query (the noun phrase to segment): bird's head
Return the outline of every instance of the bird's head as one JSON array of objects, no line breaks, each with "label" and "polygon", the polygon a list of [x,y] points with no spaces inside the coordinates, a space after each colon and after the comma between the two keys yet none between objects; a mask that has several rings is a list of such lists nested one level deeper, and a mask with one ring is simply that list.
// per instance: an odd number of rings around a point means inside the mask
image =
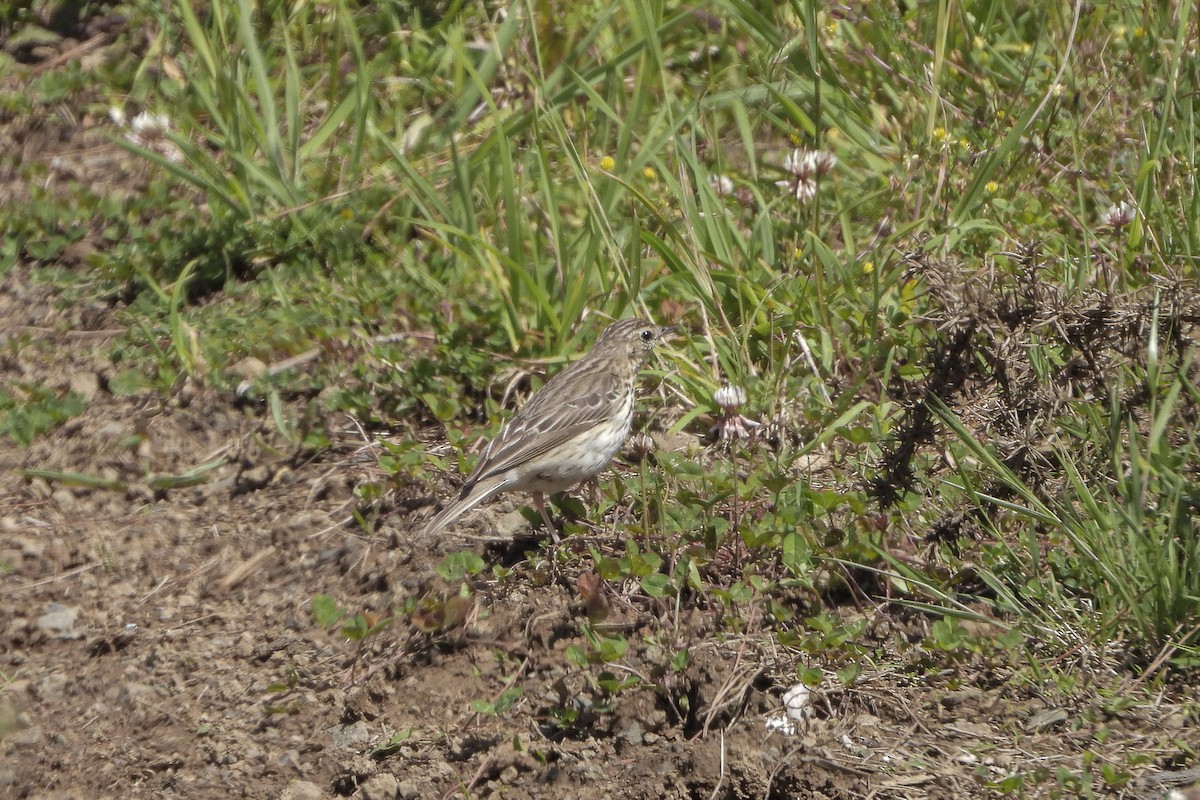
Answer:
[{"label": "bird's head", "polygon": [[595,346],[595,351],[622,351],[639,364],[643,362],[657,343],[673,334],[676,330],[674,326],[661,326],[639,318],[621,319],[612,324],[602,332]]}]

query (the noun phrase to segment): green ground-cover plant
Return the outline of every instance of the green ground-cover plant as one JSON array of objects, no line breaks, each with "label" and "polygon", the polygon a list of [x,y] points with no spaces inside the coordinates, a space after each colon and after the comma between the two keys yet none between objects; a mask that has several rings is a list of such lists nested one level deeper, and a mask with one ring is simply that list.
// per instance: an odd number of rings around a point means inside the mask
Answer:
[{"label": "green ground-cover plant", "polygon": [[29,384],[15,383],[0,390],[0,435],[23,445],[29,445],[34,438],[60,425],[67,420],[82,413],[84,406],[83,398],[71,391],[59,391],[40,384]]}]

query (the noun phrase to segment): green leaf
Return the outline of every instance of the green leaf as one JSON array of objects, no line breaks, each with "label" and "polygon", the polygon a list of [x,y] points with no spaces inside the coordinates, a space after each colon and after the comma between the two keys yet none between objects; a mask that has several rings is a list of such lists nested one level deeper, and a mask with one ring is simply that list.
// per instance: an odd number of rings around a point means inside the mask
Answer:
[{"label": "green leaf", "polygon": [[487,563],[476,553],[469,551],[460,551],[446,555],[437,569],[438,575],[449,582],[458,582],[468,575],[476,575],[482,573],[487,567]]},{"label": "green leaf", "polygon": [[310,610],[316,622],[320,627],[327,628],[339,622],[346,614],[346,610],[340,608],[332,597],[324,594],[318,594],[313,597],[310,603]]},{"label": "green leaf", "polygon": [[661,573],[656,573],[645,577],[641,579],[640,584],[645,593],[652,597],[658,598],[674,596],[675,592],[674,584],[670,577]]}]

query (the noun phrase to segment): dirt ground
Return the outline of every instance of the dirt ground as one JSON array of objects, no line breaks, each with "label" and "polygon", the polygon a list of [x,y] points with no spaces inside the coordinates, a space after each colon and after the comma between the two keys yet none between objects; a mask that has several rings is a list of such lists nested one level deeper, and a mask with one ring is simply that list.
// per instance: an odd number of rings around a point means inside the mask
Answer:
[{"label": "dirt ground", "polygon": [[[49,290],[30,285],[18,269],[0,284],[0,314],[7,338],[35,333],[35,339],[0,362],[3,380],[42,381],[83,394],[86,411],[25,449],[1,443],[0,562],[0,672],[5,682],[0,698],[0,796],[48,798],[127,796],[210,798],[404,797],[757,798],[958,798],[996,795],[983,784],[1024,773],[1026,796],[1051,795],[1057,770],[1087,774],[1083,763],[1125,765],[1142,753],[1147,777],[1171,766],[1156,759],[1192,734],[1184,707],[1164,701],[1080,705],[970,664],[932,671],[901,648],[925,637],[923,620],[868,607],[862,676],[846,689],[823,662],[827,681],[814,692],[813,717],[788,736],[765,725],[784,711],[780,695],[793,683],[800,657],[771,643],[769,636],[705,637],[706,611],[684,611],[683,620],[703,641],[671,696],[690,698],[686,712],[647,688],[621,694],[610,711],[599,707],[588,674],[566,659],[566,646],[579,643],[583,611],[573,575],[477,584],[476,604],[463,627],[432,639],[403,619],[372,639],[358,659],[354,645],[317,625],[308,609],[313,595],[327,592],[346,608],[387,614],[401,597],[436,590],[440,549],[460,549],[463,542],[410,543],[415,514],[397,509],[371,538],[344,524],[365,466],[353,462],[356,434],[315,461],[293,466],[273,448],[279,444],[265,410],[238,406],[230,396],[187,387],[165,405],[156,393],[120,398],[105,390],[114,370],[105,353],[116,322],[98,309],[57,308]],[[153,476],[176,475],[220,458],[228,461],[198,486],[156,491]],[[19,468],[77,472],[127,484],[126,488],[88,488],[19,473]],[[653,609],[625,608],[626,635],[631,641],[659,630]],[[1114,795],[1162,797],[1162,787],[1139,773],[1139,778]],[[495,701],[514,686],[522,693],[500,713],[476,713],[472,701]],[[552,709],[573,704],[583,713],[566,729],[551,724]],[[503,558],[503,548],[477,546],[486,559]],[[621,663],[633,674],[644,667],[636,655]]]},{"label": "dirt ground", "polygon": [[[315,460],[293,464],[265,409],[201,387],[184,386],[167,402],[157,392],[115,396],[108,344],[122,331],[118,316],[106,304],[68,304],[19,266],[0,281],[0,382],[38,382],[83,396],[85,412],[25,448],[0,440],[0,797],[380,798],[954,798],[1000,796],[992,785],[1020,775],[1014,795],[1162,797],[1167,776],[1184,786],[1198,776],[1171,774],[1178,741],[1196,743],[1184,691],[1156,698],[1109,676],[1092,676],[1111,690],[1107,701],[1084,702],[968,659],[954,668],[920,658],[928,620],[890,607],[847,607],[840,614],[865,620],[860,677],[846,688],[827,657],[807,661],[763,632],[717,637],[708,610],[683,608],[680,619],[694,645],[691,664],[679,674],[654,674],[653,643],[663,630],[663,609],[633,606],[614,588],[615,618],[627,639],[645,644],[609,671],[665,686],[625,691],[607,707],[595,684],[602,669],[572,665],[566,649],[583,641],[577,575],[525,572],[502,582],[479,578],[464,624],[432,637],[401,618],[363,648],[318,625],[309,609],[315,594],[330,594],[342,607],[388,615],[402,599],[445,589],[434,573],[445,552],[472,547],[490,562],[509,559],[511,546],[464,541],[412,542],[410,534],[429,509],[399,502],[371,537],[351,522],[355,487],[372,469],[353,455],[362,442],[355,430]],[[60,165],[114,153],[98,131],[106,122],[79,114],[34,137],[13,135],[26,157]],[[821,669],[826,679],[813,693],[811,716],[791,733],[771,729],[800,665]],[[164,489],[158,480],[223,460],[196,486]],[[29,469],[77,473],[109,482],[105,488],[31,475]],[[563,707],[578,713],[572,725],[554,724]],[[11,174],[3,195],[10,201],[21,193]],[[1108,786],[1101,779],[1106,764],[1118,771]],[[512,511],[511,501],[494,504],[493,513]]]}]

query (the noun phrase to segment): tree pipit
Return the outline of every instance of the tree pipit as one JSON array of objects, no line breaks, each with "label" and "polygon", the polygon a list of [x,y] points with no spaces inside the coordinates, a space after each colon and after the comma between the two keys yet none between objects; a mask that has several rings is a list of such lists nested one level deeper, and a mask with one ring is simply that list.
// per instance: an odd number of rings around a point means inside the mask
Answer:
[{"label": "tree pipit", "polygon": [[477,505],[505,491],[531,491],[535,506],[553,535],[555,530],[545,506],[545,495],[565,490],[600,473],[621,447],[631,429],[638,371],[656,343],[674,331],[673,327],[659,326],[639,318],[619,320],[602,332],[591,352],[550,379],[485,448],[476,466],[463,485],[459,498],[442,510],[422,529],[421,537],[435,533]]}]

